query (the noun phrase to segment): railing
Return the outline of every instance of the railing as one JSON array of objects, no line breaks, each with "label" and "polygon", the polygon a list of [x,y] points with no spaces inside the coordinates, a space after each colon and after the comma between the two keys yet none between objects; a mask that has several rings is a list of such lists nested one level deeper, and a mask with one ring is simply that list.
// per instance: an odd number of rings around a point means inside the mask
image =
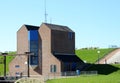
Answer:
[{"label": "railing", "polygon": [[21,77],[19,77],[7,76],[5,77],[0,77],[0,83],[13,83]]},{"label": "railing", "polygon": [[63,78],[75,77],[80,76],[84,76],[82,75],[86,76],[90,75],[88,76],[93,75],[98,75],[98,72],[96,71],[70,71],[68,72],[63,72],[59,73],[61,72],[53,73],[49,73],[48,76],[47,76],[43,79],[47,80],[50,79]]},{"label": "railing", "polygon": [[81,71],[81,73],[79,74],[84,75],[97,75],[99,73],[96,71]]}]

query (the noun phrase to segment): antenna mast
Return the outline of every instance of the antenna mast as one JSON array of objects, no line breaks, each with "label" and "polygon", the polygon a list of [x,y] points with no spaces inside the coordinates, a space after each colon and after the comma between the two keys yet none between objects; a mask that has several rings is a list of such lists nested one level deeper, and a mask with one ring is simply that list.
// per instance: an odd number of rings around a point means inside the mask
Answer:
[{"label": "antenna mast", "polygon": [[47,18],[46,7],[46,0],[44,0],[45,12],[45,23],[47,23]]}]

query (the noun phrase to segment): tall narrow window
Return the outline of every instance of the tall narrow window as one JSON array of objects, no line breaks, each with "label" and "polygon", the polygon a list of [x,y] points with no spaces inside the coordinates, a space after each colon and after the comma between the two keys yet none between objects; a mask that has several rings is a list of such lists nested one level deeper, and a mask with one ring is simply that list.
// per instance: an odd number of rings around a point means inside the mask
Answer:
[{"label": "tall narrow window", "polygon": [[72,32],[68,32],[68,39],[72,40],[73,36],[73,33]]},{"label": "tall narrow window", "polygon": [[67,62],[65,62],[64,65],[64,71],[71,71],[72,70],[72,66],[71,63]]},{"label": "tall narrow window", "polygon": [[56,72],[57,68],[56,70],[56,65],[54,65],[54,72]]},{"label": "tall narrow window", "polygon": [[34,54],[34,56],[30,56],[30,65],[38,65],[38,30],[29,30],[28,36],[29,44],[29,48],[30,52],[33,52]]}]

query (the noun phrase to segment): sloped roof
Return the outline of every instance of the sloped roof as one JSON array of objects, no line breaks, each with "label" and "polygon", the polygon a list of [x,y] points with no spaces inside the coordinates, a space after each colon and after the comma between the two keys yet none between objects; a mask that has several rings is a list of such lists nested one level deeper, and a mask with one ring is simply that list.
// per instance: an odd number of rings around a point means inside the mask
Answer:
[{"label": "sloped roof", "polygon": [[80,59],[75,55],[54,55],[56,58],[63,62],[84,62]]},{"label": "sloped roof", "polygon": [[73,32],[69,27],[60,25],[52,24],[46,23],[42,23],[44,24],[52,30],[64,31],[69,32]]},{"label": "sloped roof", "polygon": [[25,25],[28,31],[29,30],[37,30],[41,27],[37,26],[29,25]]}]

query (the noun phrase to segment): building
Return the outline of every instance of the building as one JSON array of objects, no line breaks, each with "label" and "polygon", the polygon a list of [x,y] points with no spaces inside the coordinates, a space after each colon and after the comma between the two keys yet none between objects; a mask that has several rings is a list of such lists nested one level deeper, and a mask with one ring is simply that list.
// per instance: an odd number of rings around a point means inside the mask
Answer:
[{"label": "building", "polygon": [[30,57],[30,75],[41,75],[45,76],[49,74],[54,73],[70,71],[76,71],[79,67],[80,63],[82,63],[82,62],[75,54],[75,32],[74,32],[69,28],[66,26],[56,25],[54,24],[42,23],[40,27],[38,26],[27,25],[23,25],[17,32],[17,54],[20,56],[16,56],[14,60],[10,63],[9,68],[11,75],[18,75],[21,73],[24,75],[26,75],[27,69],[27,65],[26,60],[27,62],[27,56],[24,55],[25,52],[31,52],[35,54],[31,56]]}]

